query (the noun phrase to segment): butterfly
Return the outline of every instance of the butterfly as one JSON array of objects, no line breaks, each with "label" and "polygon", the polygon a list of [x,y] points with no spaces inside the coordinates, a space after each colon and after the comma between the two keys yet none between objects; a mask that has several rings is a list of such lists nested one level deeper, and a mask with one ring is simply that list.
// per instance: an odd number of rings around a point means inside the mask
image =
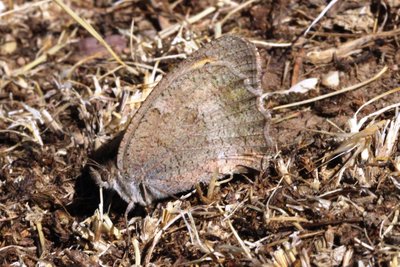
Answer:
[{"label": "butterfly", "polygon": [[119,146],[115,167],[105,182],[95,175],[99,185],[114,190],[128,203],[128,211],[136,204],[147,205],[155,200],[165,198],[189,190],[199,183],[208,183],[217,172],[220,177],[237,172],[243,167],[260,170],[263,166],[266,154],[269,150],[267,126],[268,122],[268,113],[263,107],[260,101],[262,93],[260,79],[260,58],[255,46],[243,38],[231,35],[225,35],[205,45],[186,59],[158,83],[132,118]]}]

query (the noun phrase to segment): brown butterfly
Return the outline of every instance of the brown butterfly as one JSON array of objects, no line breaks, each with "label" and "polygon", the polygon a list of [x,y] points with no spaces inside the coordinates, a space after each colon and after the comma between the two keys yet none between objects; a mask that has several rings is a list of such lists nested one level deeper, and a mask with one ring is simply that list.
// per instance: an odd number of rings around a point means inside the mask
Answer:
[{"label": "brown butterfly", "polygon": [[116,167],[108,176],[108,181],[104,182],[98,175],[94,175],[99,185],[115,190],[123,199],[129,203],[128,210],[136,203],[143,205],[150,204],[153,200],[164,198],[190,189],[199,182],[207,183],[217,172],[221,176],[237,172],[241,166],[260,170],[268,150],[266,127],[268,115],[260,103],[262,93],[260,85],[260,60],[255,46],[244,39],[236,36],[226,35],[205,45],[180,64],[157,85],[133,117],[119,146]]}]

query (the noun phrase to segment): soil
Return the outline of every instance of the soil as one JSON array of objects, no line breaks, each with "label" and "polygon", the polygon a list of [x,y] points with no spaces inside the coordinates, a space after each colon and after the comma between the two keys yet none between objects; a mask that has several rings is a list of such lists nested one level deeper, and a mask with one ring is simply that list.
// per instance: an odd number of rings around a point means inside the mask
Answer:
[{"label": "soil", "polygon": [[[326,6],[328,1],[212,1],[63,1],[80,17],[90,23],[128,67],[123,66],[55,1],[35,1],[27,3],[17,0],[1,2],[0,19],[0,266],[78,266],[185,265],[260,266],[398,266],[400,251],[399,211],[400,163],[398,139],[400,123],[397,107],[400,102],[399,93],[395,89],[399,87],[399,1],[339,1],[305,34],[307,28]],[[117,145],[131,117],[159,79],[189,54],[218,35],[218,24],[223,34],[234,33],[255,42],[262,60],[262,86],[265,93],[273,93],[264,102],[271,112],[270,135],[273,141],[267,169],[236,177],[215,187],[201,185],[195,190],[144,207],[138,206],[128,214],[128,225],[123,215],[128,205],[111,191],[99,189],[91,177],[90,166],[100,166],[115,157]],[[314,98],[362,83],[374,77],[375,79],[352,90],[306,104],[278,109],[283,105]],[[318,78],[318,85],[304,93],[282,92],[309,78]],[[330,71],[339,77],[339,84],[322,82]],[[202,17],[192,18],[205,10],[210,12]],[[377,97],[358,112],[360,106]]]}]

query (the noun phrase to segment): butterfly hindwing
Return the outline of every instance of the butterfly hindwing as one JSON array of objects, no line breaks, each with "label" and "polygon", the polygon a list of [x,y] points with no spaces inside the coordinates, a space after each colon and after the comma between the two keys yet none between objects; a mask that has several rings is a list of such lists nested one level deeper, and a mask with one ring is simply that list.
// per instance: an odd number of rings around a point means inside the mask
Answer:
[{"label": "butterfly hindwing", "polygon": [[240,37],[224,36],[208,44],[196,52],[161,81],[154,89],[133,118],[120,145],[117,162],[117,167],[121,173],[120,178],[126,183],[144,186],[148,199],[161,198],[191,189],[196,183],[209,181],[215,173],[226,174],[234,171],[237,166],[246,166],[260,169],[263,156],[268,149],[264,136],[265,117],[257,110],[257,97],[252,90],[260,90],[258,54],[254,46]]}]

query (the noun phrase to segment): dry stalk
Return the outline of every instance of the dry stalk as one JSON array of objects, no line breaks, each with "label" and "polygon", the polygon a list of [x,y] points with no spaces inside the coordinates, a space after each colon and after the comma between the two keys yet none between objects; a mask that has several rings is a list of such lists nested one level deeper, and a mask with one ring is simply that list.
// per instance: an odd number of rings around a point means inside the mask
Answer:
[{"label": "dry stalk", "polygon": [[11,74],[13,76],[17,76],[22,75],[31,70],[37,66],[47,61],[48,57],[53,55],[68,45],[69,44],[66,43],[62,44],[58,44],[51,48],[44,54],[40,56],[33,61],[22,67],[18,69],[13,70]]},{"label": "dry stalk", "polygon": [[251,256],[250,250],[246,245],[244,241],[242,240],[233,226],[230,220],[225,218],[227,218],[227,217],[222,209],[220,205],[217,204],[217,207],[221,214],[222,215],[223,215],[231,230],[234,236],[238,242],[240,246],[241,246],[243,251],[248,259],[252,259],[252,254]]},{"label": "dry stalk", "polygon": [[394,36],[400,34],[400,29],[391,31],[371,34],[370,35],[362,36],[354,40],[349,41],[343,44],[338,47],[334,47],[321,51],[314,51],[308,52],[306,56],[307,60],[315,64],[319,64],[328,63],[332,61],[334,55],[338,58],[342,58],[353,54],[363,46],[368,43],[379,38]]},{"label": "dry stalk", "polygon": [[103,45],[106,49],[114,58],[118,63],[126,67],[126,65],[113,50],[97,31],[83,18],[82,18],[71,9],[71,8],[64,4],[62,0],[54,0],[61,8],[84,28],[95,38],[99,41],[99,43]]},{"label": "dry stalk", "polygon": [[144,261],[144,265],[147,266],[150,264],[151,259],[154,249],[161,238],[162,234],[172,225],[177,221],[182,218],[190,212],[192,212],[196,210],[198,208],[192,208],[191,210],[183,212],[181,212],[176,216],[172,218],[170,218],[168,222],[165,226],[160,229],[154,234],[152,243],[145,257]]},{"label": "dry stalk", "polygon": [[[216,7],[209,7],[197,14],[188,18],[186,22],[189,24],[189,25],[194,23],[215,12],[216,11]],[[178,23],[173,25],[159,32],[159,37],[162,39],[164,39],[169,36],[179,31],[179,30],[182,26],[182,24]]]},{"label": "dry stalk", "polygon": [[44,0],[34,3],[26,3],[21,6],[18,8],[13,9],[2,13],[0,13],[0,18],[5,17],[14,13],[18,13],[24,11],[26,11],[33,8],[38,7],[42,5],[46,4],[52,1],[53,0]]},{"label": "dry stalk", "polygon": [[136,266],[140,266],[141,264],[141,255],[140,251],[139,244],[138,240],[135,238],[133,238],[133,242],[132,243],[134,248],[135,256],[135,264]]},{"label": "dry stalk", "polygon": [[257,46],[268,47],[272,47],[281,48],[288,47],[292,46],[292,43],[282,43],[268,42],[260,40],[250,39],[250,43],[251,42]]},{"label": "dry stalk", "polygon": [[313,98],[293,103],[283,105],[271,108],[273,109],[271,110],[276,110],[297,106],[307,104],[314,102],[340,94],[358,89],[376,80],[379,78],[387,71],[388,67],[386,66],[380,70],[376,75],[371,78],[367,80],[349,87],[344,88],[340,90],[336,91],[323,95]]},{"label": "dry stalk", "polygon": [[232,10],[220,21],[215,24],[215,38],[217,38],[221,36],[222,32],[222,27],[225,22],[229,20],[232,15],[241,10],[254,3],[255,2],[260,1],[258,0],[249,0],[239,5]]}]

